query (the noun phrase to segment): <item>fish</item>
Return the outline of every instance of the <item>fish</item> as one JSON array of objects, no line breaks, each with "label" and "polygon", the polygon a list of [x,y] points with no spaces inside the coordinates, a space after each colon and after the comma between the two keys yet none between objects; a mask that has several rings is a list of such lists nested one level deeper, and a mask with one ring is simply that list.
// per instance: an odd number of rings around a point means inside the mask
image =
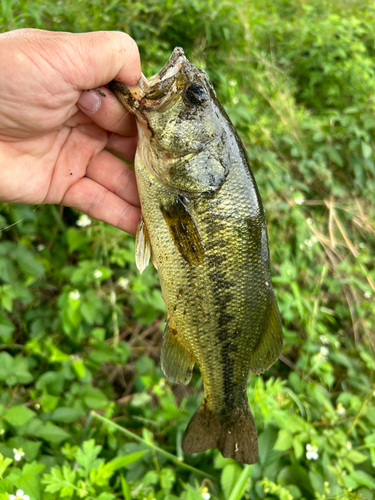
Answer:
[{"label": "fish", "polygon": [[173,383],[187,384],[191,379],[195,363],[199,366],[204,388],[204,399],[187,426],[182,443],[183,452],[190,454],[216,448],[226,457],[248,464],[256,463],[259,454],[256,428],[247,395],[247,382],[250,372],[257,375],[270,368],[280,355],[283,342],[282,323],[271,280],[269,247],[264,207],[242,143],[219,100],[207,75],[187,59],[182,48],[177,47],[160,72],[148,79],[142,76],[136,86],[130,88],[114,80],[108,85],[124,107],[136,117],[138,131],[138,140],[134,166],[141,204],[141,216],[136,235],[136,264],[141,273],[151,259],[158,271],[163,299],[167,310],[167,322],[161,349],[161,367],[166,377]]}]

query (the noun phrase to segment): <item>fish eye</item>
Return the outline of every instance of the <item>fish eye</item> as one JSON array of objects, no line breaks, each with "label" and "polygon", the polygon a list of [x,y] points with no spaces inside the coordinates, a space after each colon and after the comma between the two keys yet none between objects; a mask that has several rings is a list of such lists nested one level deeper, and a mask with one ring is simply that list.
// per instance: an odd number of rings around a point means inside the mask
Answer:
[{"label": "fish eye", "polygon": [[205,87],[200,83],[193,83],[193,84],[189,86],[186,90],[184,94],[184,97],[189,103],[194,104],[202,104],[208,97],[208,93]]}]

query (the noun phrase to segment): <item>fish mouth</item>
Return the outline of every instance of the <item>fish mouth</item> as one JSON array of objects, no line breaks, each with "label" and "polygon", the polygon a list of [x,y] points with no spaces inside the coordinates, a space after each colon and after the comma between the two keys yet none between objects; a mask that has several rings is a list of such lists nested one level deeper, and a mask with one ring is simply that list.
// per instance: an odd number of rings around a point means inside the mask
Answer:
[{"label": "fish mouth", "polygon": [[181,70],[184,66],[189,63],[181,47],[176,47],[167,62],[159,72],[148,79],[142,75],[136,86],[129,87],[119,82],[113,81],[109,83],[109,88],[129,111],[137,115],[146,110],[157,108],[177,94],[179,89],[185,82]]}]

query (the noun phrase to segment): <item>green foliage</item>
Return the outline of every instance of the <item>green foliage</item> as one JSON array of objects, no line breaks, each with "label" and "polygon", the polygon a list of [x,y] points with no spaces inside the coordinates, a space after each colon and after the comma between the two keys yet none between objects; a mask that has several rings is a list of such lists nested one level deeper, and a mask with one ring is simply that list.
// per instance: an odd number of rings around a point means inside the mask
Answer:
[{"label": "green foliage", "polygon": [[140,277],[134,266],[134,238],[95,221],[83,228],[76,225],[79,214],[67,208],[0,205],[0,500],[20,489],[33,500],[55,500],[60,498],[200,500],[206,498],[225,500],[374,499],[375,490],[374,317],[375,271],[373,264],[375,241],[374,75],[375,69],[374,6],[368,1],[278,0],[214,0],[80,1],[2,0],[0,7],[0,31],[28,27],[56,30],[82,31],[114,29],[127,31],[139,44],[145,75],[153,74],[164,64],[174,47],[182,44],[188,57],[208,73],[223,104],[244,141],[267,213],[275,289],[284,325],[285,345],[282,358],[265,375],[249,379],[248,394],[259,434],[260,462],[248,467],[222,457],[216,450],[185,457],[181,449],[182,434],[202,395],[198,370],[187,388],[169,386],[160,369],[159,352],[165,313],[155,270],[150,265]]}]

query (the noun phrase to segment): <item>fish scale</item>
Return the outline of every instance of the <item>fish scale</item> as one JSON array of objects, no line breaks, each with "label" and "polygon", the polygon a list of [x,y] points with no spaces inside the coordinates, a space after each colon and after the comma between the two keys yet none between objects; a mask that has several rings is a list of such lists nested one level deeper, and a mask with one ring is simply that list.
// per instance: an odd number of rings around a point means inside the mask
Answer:
[{"label": "fish scale", "polygon": [[279,356],[282,348],[282,332],[281,321],[271,282],[268,242],[264,209],[240,139],[220,103],[206,74],[188,61],[181,48],[177,48],[163,69],[146,83],[143,79],[135,89],[112,81],[110,87],[125,107],[135,115],[139,131],[135,167],[143,215],[136,236],[136,262],[141,272],[146,267],[150,254],[159,274],[162,293],[168,313],[167,325],[163,340],[161,363],[163,371],[172,382],[188,384],[194,364],[198,364],[202,377],[205,395],[203,403],[193,416],[185,432],[182,447],[185,452],[194,453],[217,447],[223,455],[245,463],[254,463],[258,457],[257,433],[247,397],[246,387],[249,371],[258,374],[269,368]]}]

